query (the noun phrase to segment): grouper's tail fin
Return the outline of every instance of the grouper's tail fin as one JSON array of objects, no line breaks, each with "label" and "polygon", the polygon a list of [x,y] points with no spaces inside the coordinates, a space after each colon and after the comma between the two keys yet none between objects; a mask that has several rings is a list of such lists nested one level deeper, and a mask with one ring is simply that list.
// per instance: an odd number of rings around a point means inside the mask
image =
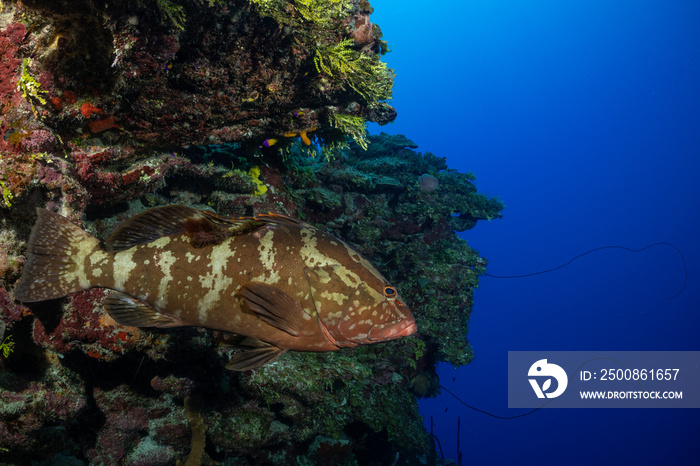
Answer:
[{"label": "grouper's tail fin", "polygon": [[37,208],[37,220],[31,231],[28,243],[27,261],[24,266],[21,279],[15,289],[15,298],[23,302],[34,302],[62,297],[91,287],[86,275],[84,263],[89,254],[100,248],[99,241],[94,237],[62,216],[42,208]]}]

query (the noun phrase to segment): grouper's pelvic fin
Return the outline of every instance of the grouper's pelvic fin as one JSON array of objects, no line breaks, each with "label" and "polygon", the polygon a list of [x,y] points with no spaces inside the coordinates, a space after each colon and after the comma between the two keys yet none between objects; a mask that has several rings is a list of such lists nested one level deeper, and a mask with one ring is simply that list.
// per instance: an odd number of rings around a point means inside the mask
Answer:
[{"label": "grouper's pelvic fin", "polygon": [[24,266],[22,276],[15,289],[15,298],[23,302],[34,302],[58,298],[92,287],[85,274],[83,263],[85,258],[100,248],[99,240],[65,218],[58,214],[42,208],[37,208],[37,220],[31,232],[28,242],[27,261]]},{"label": "grouper's pelvic fin", "polygon": [[238,346],[245,348],[235,355],[229,362],[226,367],[228,370],[241,371],[251,370],[266,364],[270,363],[286,352],[286,350],[275,346],[252,337],[246,337]]}]

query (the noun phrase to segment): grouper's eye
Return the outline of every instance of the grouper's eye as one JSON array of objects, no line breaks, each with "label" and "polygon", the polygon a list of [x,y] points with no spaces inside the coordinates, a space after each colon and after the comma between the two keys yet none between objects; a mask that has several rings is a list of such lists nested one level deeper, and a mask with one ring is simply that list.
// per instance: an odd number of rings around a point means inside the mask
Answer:
[{"label": "grouper's eye", "polygon": [[397,289],[392,286],[385,286],[383,291],[385,296],[388,300],[392,300],[396,299],[397,293]]}]

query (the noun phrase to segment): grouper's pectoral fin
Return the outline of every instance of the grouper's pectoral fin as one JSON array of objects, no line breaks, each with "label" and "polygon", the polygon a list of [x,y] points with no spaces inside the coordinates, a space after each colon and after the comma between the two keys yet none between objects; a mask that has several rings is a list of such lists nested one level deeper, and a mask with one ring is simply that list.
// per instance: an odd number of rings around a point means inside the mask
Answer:
[{"label": "grouper's pectoral fin", "polygon": [[154,309],[146,302],[121,292],[117,292],[109,296],[105,299],[103,304],[109,315],[118,323],[123,326],[144,327],[161,327],[159,328],[182,326],[181,320],[176,317],[158,311]]},{"label": "grouper's pectoral fin", "polygon": [[251,337],[247,337],[240,345],[250,348],[237,353],[229,362],[226,367],[228,370],[243,371],[251,370],[266,364],[270,363],[286,352],[285,350]]},{"label": "grouper's pectoral fin", "polygon": [[240,288],[236,294],[236,298],[240,299],[241,309],[245,312],[252,313],[268,324],[295,337],[300,336],[308,316],[300,305],[293,297],[273,286],[259,282],[251,281]]}]

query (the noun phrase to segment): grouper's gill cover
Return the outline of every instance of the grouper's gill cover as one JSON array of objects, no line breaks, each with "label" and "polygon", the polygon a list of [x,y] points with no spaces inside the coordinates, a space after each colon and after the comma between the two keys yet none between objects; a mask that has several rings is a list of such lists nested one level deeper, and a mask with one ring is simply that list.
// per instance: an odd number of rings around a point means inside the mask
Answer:
[{"label": "grouper's gill cover", "polygon": [[125,222],[108,237],[103,248],[98,240],[60,215],[40,208],[28,242],[28,254],[22,277],[15,290],[15,298],[26,303],[56,298],[93,287],[103,287],[115,290],[104,302],[107,312],[121,325],[146,327],[200,326],[241,335],[243,351],[236,354],[227,367],[234,370],[248,370],[270,362],[286,351],[332,351],[340,348],[389,340],[413,334],[416,330],[414,318],[394,287],[363,257],[341,240],[293,218],[275,214],[230,218],[183,206],[167,206],[147,210]]}]

